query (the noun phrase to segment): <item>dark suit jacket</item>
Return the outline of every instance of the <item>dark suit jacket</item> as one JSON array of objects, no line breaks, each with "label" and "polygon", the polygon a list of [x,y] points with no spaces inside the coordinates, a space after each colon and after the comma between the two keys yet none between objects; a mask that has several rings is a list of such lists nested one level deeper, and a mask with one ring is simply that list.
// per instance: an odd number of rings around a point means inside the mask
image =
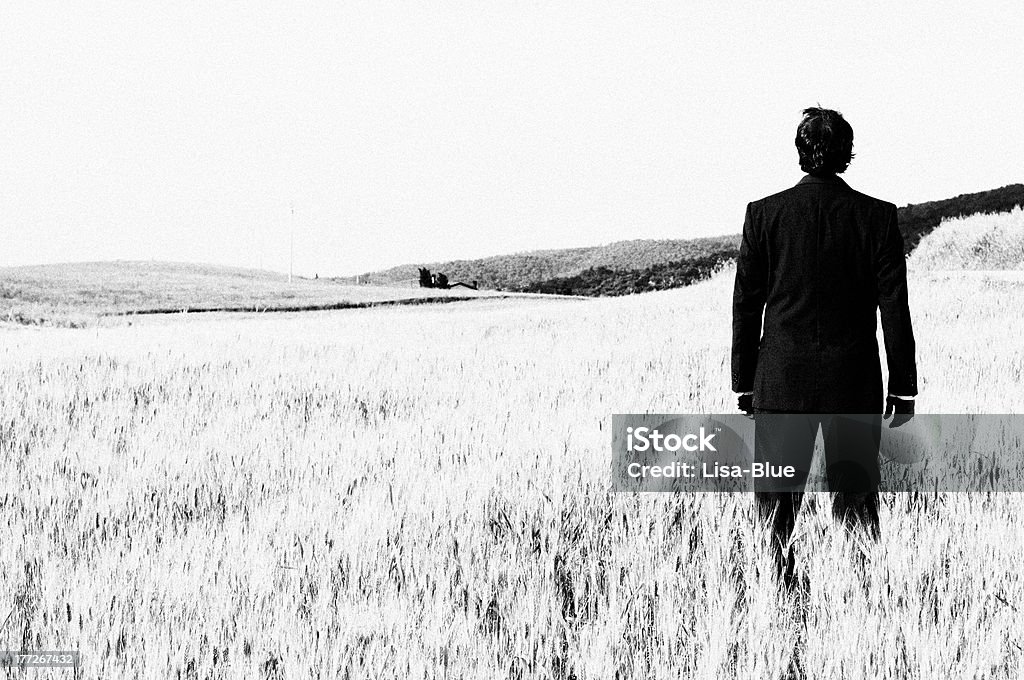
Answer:
[{"label": "dark suit jacket", "polygon": [[795,187],[748,204],[737,266],[733,303],[732,387],[735,392],[753,391],[754,408],[825,413],[880,413],[883,405],[882,377],[876,333],[876,310],[880,310],[889,374],[889,393],[901,396],[917,395],[915,345],[908,303],[905,260],[895,205],[856,192],[837,176],[806,176]]}]

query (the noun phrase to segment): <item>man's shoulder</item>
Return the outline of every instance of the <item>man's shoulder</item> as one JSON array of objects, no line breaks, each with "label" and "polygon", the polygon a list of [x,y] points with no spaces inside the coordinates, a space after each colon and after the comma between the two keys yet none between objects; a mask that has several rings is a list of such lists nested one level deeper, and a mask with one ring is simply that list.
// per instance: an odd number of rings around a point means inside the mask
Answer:
[{"label": "man's shoulder", "polygon": [[798,187],[790,187],[783,190],[750,202],[749,205],[751,209],[759,209],[771,204],[786,200],[790,197],[795,194],[794,190]]},{"label": "man's shoulder", "polygon": [[887,210],[896,211],[897,207],[894,203],[881,199],[877,198],[856,190],[850,188],[850,194],[853,199],[880,209]]},{"label": "man's shoulder", "polygon": [[[809,200],[812,196],[814,191],[808,191],[809,188],[818,187],[822,185],[806,184],[798,184],[750,202],[747,207],[753,211],[759,211],[776,206]],[[896,204],[869,195],[852,188],[844,183],[840,188],[840,192],[833,192],[833,196],[840,196],[853,203],[886,211],[897,211]]]}]

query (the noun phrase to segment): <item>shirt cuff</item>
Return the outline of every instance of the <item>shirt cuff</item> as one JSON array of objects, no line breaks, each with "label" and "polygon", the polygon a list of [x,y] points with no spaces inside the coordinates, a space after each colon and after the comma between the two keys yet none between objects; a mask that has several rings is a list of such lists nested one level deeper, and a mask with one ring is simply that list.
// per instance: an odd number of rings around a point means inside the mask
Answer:
[{"label": "shirt cuff", "polygon": [[905,396],[895,395],[890,393],[888,396],[894,398],[902,400],[911,401],[915,400],[915,396]]}]

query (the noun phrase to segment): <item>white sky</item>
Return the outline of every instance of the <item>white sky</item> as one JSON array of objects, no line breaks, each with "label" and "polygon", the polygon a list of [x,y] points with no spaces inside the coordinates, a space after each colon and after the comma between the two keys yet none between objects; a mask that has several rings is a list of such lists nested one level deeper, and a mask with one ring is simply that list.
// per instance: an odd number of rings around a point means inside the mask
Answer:
[{"label": "white sky", "polygon": [[653,237],[677,238],[739,231],[746,202],[794,184],[800,176],[793,139],[801,108],[818,103],[841,110],[854,127],[856,159],[844,177],[858,189],[902,205],[1024,181],[1024,15],[1015,2],[559,3],[538,2],[388,3],[381,0],[325,3],[191,2],[170,6],[133,2],[33,2],[0,3],[0,265],[101,259],[149,259],[209,262],[287,270],[290,205],[295,207],[295,272],[312,275],[352,273],[398,264]]}]

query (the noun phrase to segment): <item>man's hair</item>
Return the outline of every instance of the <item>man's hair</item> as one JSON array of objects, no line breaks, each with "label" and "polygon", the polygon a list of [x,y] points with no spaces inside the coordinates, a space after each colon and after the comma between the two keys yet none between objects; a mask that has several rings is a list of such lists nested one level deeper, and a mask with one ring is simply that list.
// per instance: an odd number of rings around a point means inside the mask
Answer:
[{"label": "man's hair", "polygon": [[798,127],[795,141],[799,156],[800,166],[803,171],[812,174],[837,174],[845,171],[853,158],[853,129],[838,111],[816,107],[803,109],[803,117]]}]

